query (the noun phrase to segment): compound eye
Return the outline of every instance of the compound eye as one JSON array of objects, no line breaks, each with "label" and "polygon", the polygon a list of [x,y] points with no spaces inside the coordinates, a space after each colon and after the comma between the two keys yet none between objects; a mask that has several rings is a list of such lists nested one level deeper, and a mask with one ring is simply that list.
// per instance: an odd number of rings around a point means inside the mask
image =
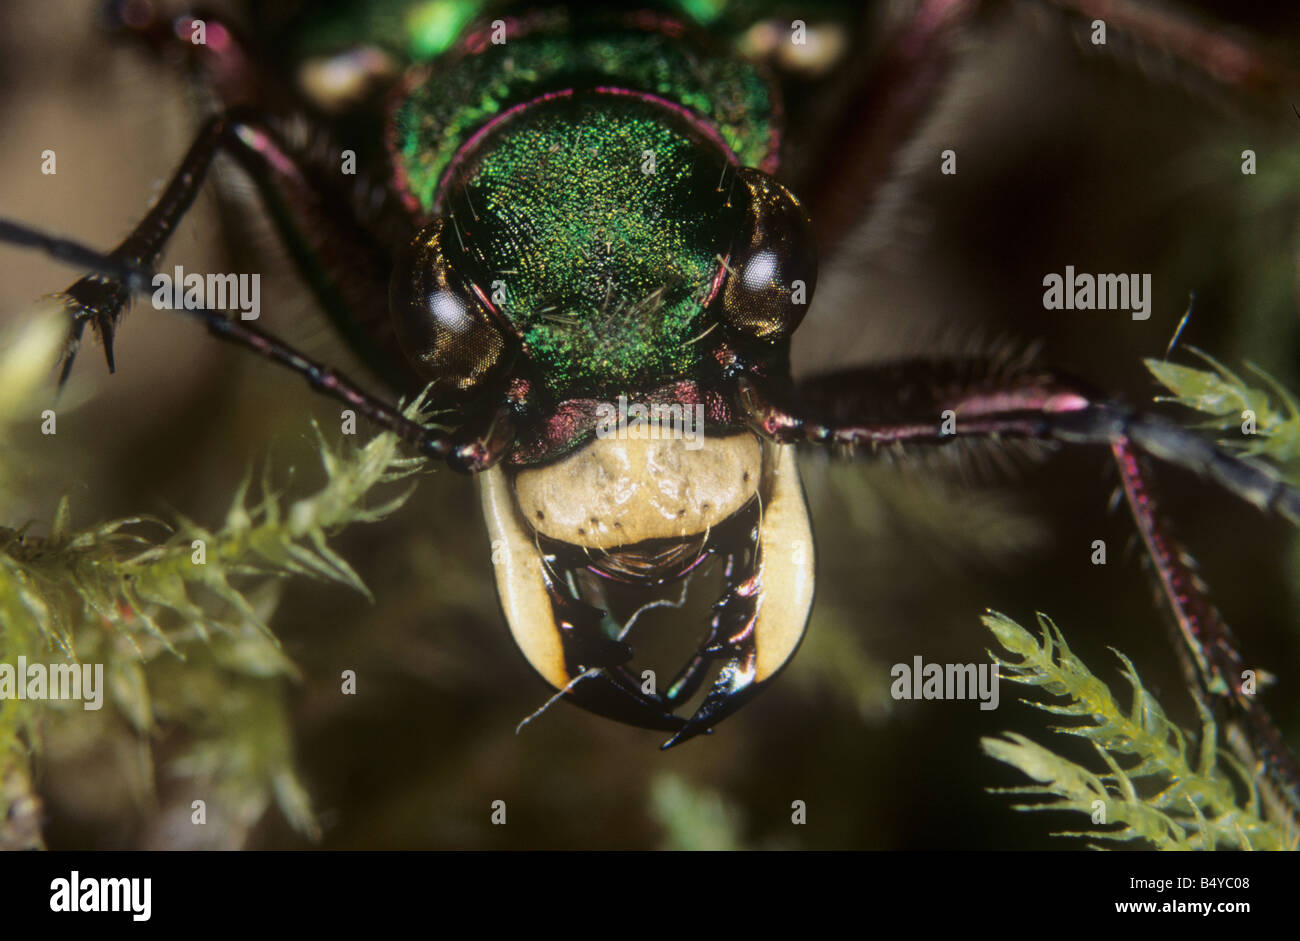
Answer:
[{"label": "compound eye", "polygon": [[817,271],[815,237],[809,215],[796,197],[772,177],[751,167],[738,171],[738,194],[744,221],[732,247],[722,291],[721,316],[731,327],[753,337],[773,342],[788,337],[802,321],[812,297]]},{"label": "compound eye", "polygon": [[477,390],[501,362],[506,340],[485,297],[464,279],[451,262],[444,238],[447,227],[444,219],[437,219],[420,231],[399,253],[390,287],[390,310],[402,349],[421,377],[435,384],[436,391],[451,399],[464,399]]}]

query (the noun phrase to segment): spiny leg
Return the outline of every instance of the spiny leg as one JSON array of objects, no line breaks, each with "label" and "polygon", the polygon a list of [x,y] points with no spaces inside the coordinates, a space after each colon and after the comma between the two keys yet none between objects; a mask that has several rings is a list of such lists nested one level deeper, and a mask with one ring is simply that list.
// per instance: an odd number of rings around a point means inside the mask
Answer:
[{"label": "spiny leg", "polygon": [[1294,89],[1300,76],[1295,69],[1216,23],[1194,19],[1173,9],[1127,0],[1045,0],[1088,24],[1101,20],[1111,30],[1146,49],[1153,50],[1174,60],[1184,71],[1205,77],[1237,94],[1271,96]]},{"label": "spiny leg", "polygon": [[1266,711],[1244,687],[1246,668],[1228,624],[1207,596],[1182,547],[1168,534],[1140,455],[1126,438],[1112,444],[1125,496],[1159,580],[1161,591],[1173,614],[1182,643],[1185,665],[1197,686],[1212,701],[1223,704],[1244,733],[1235,735],[1230,727],[1230,743],[1248,766],[1260,766],[1274,792],[1263,792],[1275,809],[1281,802],[1292,815],[1300,815],[1300,766]]},{"label": "spiny leg", "polygon": [[982,6],[977,0],[923,0],[915,5],[905,20],[894,26],[881,53],[868,67],[849,77],[853,88],[827,91],[825,98],[845,97],[838,107],[846,117],[819,132],[813,127],[799,149],[811,155],[805,162],[790,168],[795,189],[803,195],[817,227],[822,250],[826,252],[846,237],[863,212],[871,206],[897,166],[899,156],[933,108],[944,88],[956,58],[956,39],[961,29]]},{"label": "spiny leg", "polygon": [[983,360],[953,360],[933,362],[917,361],[840,372],[800,383],[796,390],[780,390],[751,375],[738,379],[738,407],[755,430],[782,442],[807,443],[844,448],[946,444],[963,437],[1025,439],[1106,446],[1125,438],[1143,452],[1206,477],[1256,507],[1300,525],[1300,491],[1288,485],[1276,469],[1245,460],[1213,444],[1194,431],[1103,397],[1086,384],[1064,373],[1032,368],[1013,369]]},{"label": "spiny leg", "polygon": [[[271,65],[276,49],[259,49],[255,37],[246,36],[220,14],[200,7],[173,14],[161,4],[128,0],[106,0],[101,18],[109,30],[129,35],[159,59],[181,60],[201,76],[202,86],[214,96],[217,110],[252,115],[296,143],[291,148],[278,138],[268,173],[245,164],[293,261],[334,326],[373,372],[407,392],[413,392],[385,301],[393,247],[408,240],[413,226],[386,180],[390,172],[385,159],[363,133],[343,141],[335,138],[336,122],[321,115],[321,103]],[[223,226],[238,234],[245,231],[242,200],[223,201],[219,206]],[[339,172],[345,147],[357,158],[356,172]],[[371,94],[391,77],[380,70],[365,85]],[[194,41],[201,23],[205,40]],[[338,101],[325,108],[332,116]]]},{"label": "spiny leg", "polygon": [[[110,370],[114,369],[113,332],[132,293],[148,294],[153,268],[179,222],[191,206],[217,153],[225,150],[241,163],[268,199],[277,194],[290,209],[283,222],[309,234],[324,251],[320,269],[348,271],[348,277],[335,285],[348,303],[371,312],[366,319],[387,321],[389,254],[355,224],[331,189],[299,162],[261,117],[242,109],[217,115],[205,122],[166,188],[132,232],[108,256],[70,240],[56,238],[15,222],[0,222],[0,241],[37,248],[55,257],[95,270],[64,292],[73,308],[73,322],[59,382],[66,381],[86,324],[91,322],[102,336]],[[477,469],[499,458],[510,423],[493,414],[482,427],[456,437],[428,432],[387,404],[366,393],[345,376],[302,355],[283,342],[249,323],[229,319],[215,310],[183,310],[202,320],[214,336],[256,351],[302,374],[313,388],[348,403],[380,425],[394,431],[432,457],[445,458],[462,469]]]},{"label": "spiny leg", "polygon": [[[822,129],[806,127],[800,148],[807,156],[792,155],[787,171],[808,205],[824,252],[840,243],[876,200],[896,169],[901,152],[914,140],[923,122],[932,115],[958,59],[960,35],[979,15],[999,11],[1000,4],[986,0],[918,0],[891,30],[878,56],[855,71],[851,66],[843,86],[825,89],[822,98],[836,101],[845,118]],[[1054,6],[1089,24],[1097,20],[1142,49],[1154,51],[1173,60],[1184,74],[1196,76],[1260,105],[1300,85],[1300,72],[1262,49],[1207,22],[1135,0],[1034,0],[1034,6]]]},{"label": "spiny leg", "polygon": [[1288,484],[1274,468],[1245,460],[1211,443],[1198,433],[1101,397],[1084,383],[1058,372],[973,360],[935,362],[918,361],[846,371],[802,382],[794,390],[771,387],[753,374],[738,379],[737,404],[754,430],[780,441],[810,443],[850,451],[863,446],[939,445],[967,438],[1032,439],[1078,445],[1106,445],[1118,462],[1126,495],[1178,623],[1184,658],[1197,665],[1197,682],[1206,698],[1227,704],[1240,718],[1268,777],[1293,815],[1300,816],[1300,767],[1265,709],[1242,691],[1242,661],[1233,638],[1161,522],[1139,455],[1145,454],[1204,476],[1250,504],[1300,525],[1300,491]]},{"label": "spiny leg", "polygon": [[[160,4],[135,0],[106,0],[101,6],[99,21],[108,32],[132,37],[160,59],[165,55],[179,56],[197,66],[224,106],[242,105],[260,107],[272,107],[268,99],[279,90],[266,71],[248,52],[246,41],[231,24],[214,12],[201,7],[173,15]],[[203,42],[195,41],[201,28]]]},{"label": "spiny leg", "polygon": [[[447,460],[452,468],[472,473],[490,467],[503,457],[513,441],[515,428],[510,407],[504,404],[484,410],[453,433],[440,428],[428,428],[410,419],[397,408],[371,395],[343,374],[308,357],[275,336],[247,322],[229,317],[214,309],[180,307],[176,312],[199,320],[216,338],[255,352],[303,376],[311,388],[347,404],[378,425],[395,433],[429,457]],[[101,273],[90,277],[112,277],[119,290],[128,291],[127,285],[146,295],[154,273],[144,266],[109,255],[104,255],[75,241],[53,237],[12,221],[0,221],[0,242],[41,248],[54,257],[70,260]]]},{"label": "spiny leg", "polygon": [[[206,120],[164,191],[131,233],[109,255],[119,266],[101,266],[100,272],[81,279],[64,293],[74,313],[60,381],[66,381],[87,322],[101,334],[110,371],[114,369],[113,336],[131,293],[115,275],[120,268],[153,269],[182,218],[192,205],[217,153],[227,152],[248,172],[273,210],[280,229],[318,297],[337,321],[348,319],[332,308],[341,305],[362,322],[387,324],[387,292],[392,254],[355,223],[343,198],[329,183],[298,160],[261,115],[234,109]],[[391,375],[396,358],[381,340],[366,351],[369,364]],[[57,244],[40,246],[48,251],[61,247]],[[337,278],[327,272],[344,272]]]}]

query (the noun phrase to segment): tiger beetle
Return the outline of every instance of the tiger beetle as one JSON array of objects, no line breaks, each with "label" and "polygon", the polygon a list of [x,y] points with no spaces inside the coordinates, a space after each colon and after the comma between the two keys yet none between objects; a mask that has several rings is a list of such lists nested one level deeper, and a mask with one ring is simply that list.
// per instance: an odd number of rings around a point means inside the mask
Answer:
[{"label": "tiger beetle", "polygon": [[[546,9],[508,16],[477,0],[334,4],[289,58],[295,69],[256,53],[256,42],[216,17],[165,15],[146,0],[118,0],[105,7],[108,21],[158,51],[182,54],[208,78],[223,107],[204,123],[162,194],[124,241],[108,254],[10,222],[0,222],[0,240],[36,248],[93,272],[65,291],[72,322],[61,378],[66,379],[87,325],[100,336],[112,371],[114,334],[132,294],[150,295],[155,266],[218,153],[231,156],[256,183],[322,307],[370,368],[400,396],[425,391],[454,421],[428,427],[254,325],[210,308],[184,309],[218,338],[265,355],[406,441],[419,453],[477,477],[502,609],[518,648],[559,697],[622,723],[670,732],[667,748],[709,731],[768,686],[796,654],[809,619],[814,593],[814,548],[795,455],[800,446],[853,456],[974,439],[1023,439],[1111,450],[1126,498],[1180,630],[1182,654],[1200,691],[1238,718],[1282,799],[1300,808],[1300,771],[1266,712],[1242,690],[1243,664],[1230,635],[1162,521],[1145,462],[1150,458],[1192,470],[1256,507],[1300,525],[1300,494],[1270,468],[1245,461],[1170,421],[1135,410],[1070,375],[1032,363],[973,357],[849,369],[797,382],[790,377],[790,343],[814,296],[819,257],[842,240],[851,206],[867,204],[942,82],[954,37],[985,4],[950,0],[919,1],[869,77],[910,94],[859,93],[873,105],[871,136],[826,157],[824,182],[807,202],[782,183],[781,89],[766,67],[701,29],[724,5],[682,1],[680,8],[628,13]],[[646,591],[677,583],[712,565],[722,580],[699,650],[661,690],[642,682],[628,631],[602,608],[607,590]],[[304,115],[322,131],[341,113],[367,118],[371,146],[354,155],[388,185],[370,194],[339,174],[336,148],[326,161],[292,146],[284,122]],[[651,418],[627,435],[624,411]],[[703,435],[677,434],[698,414]]]}]

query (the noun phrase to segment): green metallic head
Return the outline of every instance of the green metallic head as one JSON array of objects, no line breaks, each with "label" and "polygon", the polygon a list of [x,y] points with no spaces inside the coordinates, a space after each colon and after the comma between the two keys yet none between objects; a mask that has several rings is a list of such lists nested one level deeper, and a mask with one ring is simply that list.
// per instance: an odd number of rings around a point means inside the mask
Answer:
[{"label": "green metallic head", "polygon": [[467,395],[514,349],[528,362],[528,373],[557,400],[644,392],[693,375],[712,347],[699,341],[722,324],[771,343],[786,338],[803,314],[815,269],[806,217],[795,198],[763,172],[741,168],[719,135],[680,106],[652,95],[620,89],[552,92],[507,110],[476,132],[448,164],[434,202],[435,220],[415,238],[393,284],[398,331],[411,357],[425,377]]},{"label": "green metallic head", "polygon": [[690,374],[699,355],[704,311],[716,290],[739,215],[728,190],[736,184],[734,159],[721,140],[683,110],[651,96],[621,91],[558,92],[506,112],[473,137],[449,169],[438,194],[437,211],[453,225],[451,249],[462,254],[466,268],[519,339],[546,385],[558,394],[608,395]]}]

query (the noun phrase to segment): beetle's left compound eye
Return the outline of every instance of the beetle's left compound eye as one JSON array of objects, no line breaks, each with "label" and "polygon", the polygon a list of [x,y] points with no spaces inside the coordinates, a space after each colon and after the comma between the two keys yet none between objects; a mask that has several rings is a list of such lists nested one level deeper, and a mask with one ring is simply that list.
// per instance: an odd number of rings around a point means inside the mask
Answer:
[{"label": "beetle's left compound eye", "polygon": [[721,316],[730,326],[748,335],[771,342],[788,337],[802,321],[812,297],[817,272],[815,238],[810,218],[799,200],[772,177],[751,167],[738,170],[738,189],[744,211],[744,223],[732,247],[722,291]]},{"label": "beetle's left compound eye", "polygon": [[444,240],[446,220],[438,219],[426,226],[400,253],[390,286],[390,307],[400,345],[420,375],[450,397],[463,399],[473,393],[499,364],[507,343],[485,298],[456,270]]}]

